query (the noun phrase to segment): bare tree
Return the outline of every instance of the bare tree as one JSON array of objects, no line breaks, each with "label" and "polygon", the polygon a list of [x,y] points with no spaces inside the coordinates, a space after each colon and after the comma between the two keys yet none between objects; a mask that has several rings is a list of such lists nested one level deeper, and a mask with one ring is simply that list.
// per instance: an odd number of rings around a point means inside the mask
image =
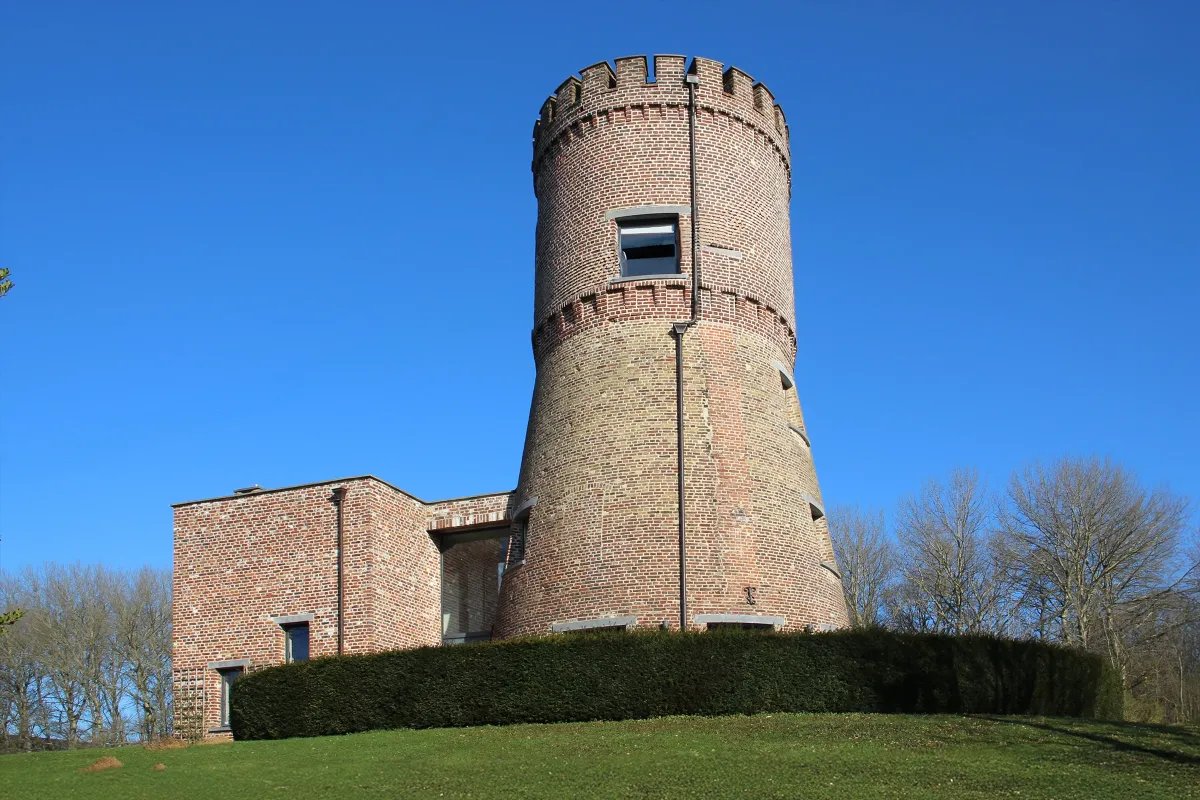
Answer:
[{"label": "bare tree", "polygon": [[897,537],[900,543],[900,572],[902,580],[897,592],[894,615],[901,628],[957,634],[989,632],[1003,633],[1008,619],[1003,608],[1006,597],[1003,571],[997,565],[998,551],[993,531],[993,507],[986,488],[975,469],[954,469],[945,483],[934,480],[928,481],[919,495],[902,500],[898,509]]},{"label": "bare tree", "polygon": [[1050,465],[1034,464],[1012,476],[1001,520],[1015,572],[1024,587],[1044,587],[1050,599],[1052,622],[1063,642],[1104,652],[1129,689],[1140,678],[1131,671],[1131,653],[1149,640],[1159,638],[1187,616],[1166,612],[1180,604],[1180,592],[1195,571],[1178,557],[1187,517],[1188,501],[1163,489],[1147,490],[1139,485],[1136,476],[1109,462],[1092,459],[1062,459]]},{"label": "bare tree", "polygon": [[77,565],[64,566],[49,564],[14,575],[0,573],[0,604],[24,607],[29,612],[0,638],[0,708],[7,747],[62,746],[71,747],[86,744],[117,744],[161,738],[169,733],[171,708],[170,617],[170,572],[148,568],[135,572]]},{"label": "bare tree", "polygon": [[[31,628],[32,618],[24,613],[21,618],[13,620],[10,634],[0,636],[0,713],[5,723],[5,732],[10,738],[7,743],[21,750],[31,750],[36,732],[44,727],[40,649],[41,643]],[[6,606],[30,606],[30,597],[20,582],[12,576],[0,574],[0,603]]]},{"label": "bare tree", "polygon": [[1129,646],[1128,687],[1136,716],[1151,721],[1186,723],[1200,721],[1200,567],[1200,529],[1193,533],[1191,546],[1182,553],[1179,572],[1183,576],[1168,594],[1156,599],[1157,613],[1139,618],[1131,631],[1123,632]]},{"label": "bare tree", "polygon": [[171,577],[167,572],[144,568],[133,576],[116,616],[118,642],[116,650],[119,659],[127,671],[128,683],[125,691],[135,704],[135,715],[138,721],[138,735],[143,741],[166,737],[170,720],[171,682]]},{"label": "bare tree", "polygon": [[830,533],[839,569],[851,624],[855,628],[881,627],[887,619],[887,595],[894,583],[896,568],[893,544],[887,535],[883,511],[868,510],[864,511],[856,507],[834,508],[830,515]]}]

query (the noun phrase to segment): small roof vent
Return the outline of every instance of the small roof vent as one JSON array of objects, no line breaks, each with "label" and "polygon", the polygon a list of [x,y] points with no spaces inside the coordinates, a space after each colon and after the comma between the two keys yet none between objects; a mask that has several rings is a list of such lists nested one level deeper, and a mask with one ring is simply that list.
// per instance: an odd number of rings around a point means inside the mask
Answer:
[{"label": "small roof vent", "polygon": [[243,488],[235,489],[233,494],[239,495],[252,494],[264,491],[264,489],[258,484],[251,485],[253,486]]}]

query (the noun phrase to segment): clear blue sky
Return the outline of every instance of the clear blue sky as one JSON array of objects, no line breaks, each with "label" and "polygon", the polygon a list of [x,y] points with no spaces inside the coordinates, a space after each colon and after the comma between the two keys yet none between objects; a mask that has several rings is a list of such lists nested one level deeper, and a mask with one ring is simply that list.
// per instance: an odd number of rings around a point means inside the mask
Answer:
[{"label": "clear blue sky", "polygon": [[46,1],[0,4],[0,265],[10,267],[17,287],[0,302],[0,526],[5,569],[47,560],[170,565],[172,502],[214,496],[254,482],[271,487],[371,472],[427,500],[511,488],[516,480],[534,374],[530,346],[535,205],[530,176],[530,130],[543,99],[570,73],[602,59],[653,52],[701,55],[739,66],[771,87],[788,114],[795,167],[792,213],[801,353],[797,375],[826,502],[884,506],[955,465],[975,465],[997,484],[1026,459],[1106,453],[1153,482],[1200,499],[1200,47],[1200,4],[1189,2],[866,2],[554,4],[441,2],[403,11],[400,3],[69,3]]}]

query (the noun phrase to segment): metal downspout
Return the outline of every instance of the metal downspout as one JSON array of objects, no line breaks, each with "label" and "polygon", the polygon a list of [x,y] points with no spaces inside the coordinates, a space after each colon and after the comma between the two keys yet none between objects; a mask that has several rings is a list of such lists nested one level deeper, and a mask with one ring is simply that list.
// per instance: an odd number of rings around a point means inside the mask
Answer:
[{"label": "metal downspout", "polygon": [[679,568],[679,622],[681,631],[688,630],[687,612],[685,450],[684,419],[683,352],[684,336],[687,330],[698,322],[701,310],[699,225],[695,107],[695,93],[699,80],[698,75],[690,73],[684,77],[689,95],[689,134],[692,278],[691,317],[688,321],[672,323],[672,333],[676,341],[676,371],[677,458],[678,546]]},{"label": "metal downspout", "polygon": [[689,92],[689,134],[690,170],[691,230],[692,281],[691,325],[697,324],[701,311],[701,285],[700,280],[701,272],[700,257],[699,224],[700,211],[698,201],[695,92],[699,82],[698,74],[688,74],[685,79]]},{"label": "metal downspout", "polygon": [[344,593],[343,560],[344,501],[348,491],[345,487],[338,487],[333,490],[332,499],[336,506],[337,512],[337,538],[336,547],[337,551],[336,572],[337,594],[337,655],[344,655]]},{"label": "metal downspout", "polygon": [[690,323],[686,322],[673,323],[673,331],[676,341],[676,386],[677,438],[678,544],[679,568],[679,601],[680,631],[687,631],[686,531],[684,423],[683,372],[683,348],[684,334]]}]

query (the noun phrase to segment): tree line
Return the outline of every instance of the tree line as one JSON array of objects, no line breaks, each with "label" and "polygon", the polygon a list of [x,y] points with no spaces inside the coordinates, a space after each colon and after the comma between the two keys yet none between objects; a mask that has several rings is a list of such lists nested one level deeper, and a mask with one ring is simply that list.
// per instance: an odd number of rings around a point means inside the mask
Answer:
[{"label": "tree line", "polygon": [[[1099,459],[1065,459],[1049,464],[1032,464],[1015,472],[1004,489],[993,492],[973,469],[957,469],[898,502],[890,529],[883,512],[852,507],[830,510],[830,528],[853,626],[886,627],[902,631],[995,635],[1060,643],[1102,654],[1119,674],[1127,691],[1127,714],[1136,719],[1175,722],[1200,721],[1200,537],[1189,525],[1189,501],[1167,490],[1146,488],[1131,471]],[[171,572],[159,569],[122,570],[97,566],[48,564],[13,574],[0,572],[0,610],[21,610],[21,615],[4,615],[0,627],[0,710],[5,728],[0,750],[109,745],[155,740],[172,734],[171,639]]]},{"label": "tree line", "polygon": [[1200,537],[1190,525],[1188,499],[1164,489],[1143,487],[1135,474],[1107,460],[1065,458],[1049,464],[1034,463],[1016,471],[1002,490],[993,491],[974,469],[959,468],[898,502],[890,530],[882,511],[852,507],[830,510],[830,530],[853,626],[952,634],[983,634],[1044,640],[1096,652],[1107,659],[1125,686],[1127,715],[1144,721],[1189,722],[1200,720]]},{"label": "tree line", "polygon": [[171,571],[148,568],[130,571],[96,566],[48,564],[15,574],[0,573],[0,609],[20,609],[21,616],[0,629],[0,711],[4,725],[3,751],[154,741],[168,735],[171,728]]}]

